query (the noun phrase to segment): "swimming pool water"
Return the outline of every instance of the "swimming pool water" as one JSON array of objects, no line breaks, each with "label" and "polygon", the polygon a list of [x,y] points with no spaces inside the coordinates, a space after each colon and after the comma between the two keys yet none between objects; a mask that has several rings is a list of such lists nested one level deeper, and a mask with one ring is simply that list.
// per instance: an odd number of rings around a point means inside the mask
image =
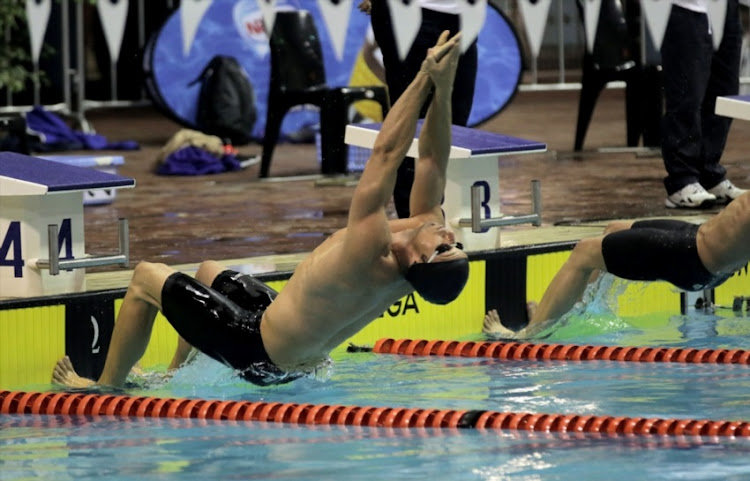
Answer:
[{"label": "swimming pool water", "polygon": [[335,426],[282,426],[273,424],[151,419],[123,420],[9,416],[3,419],[0,434],[0,471],[6,480],[204,480],[208,479],[355,480],[391,479],[408,480],[600,480],[622,481],[636,479],[661,480],[741,480],[750,478],[750,441],[641,436],[609,438],[598,435],[569,435],[468,430],[423,429],[399,430]]},{"label": "swimming pool water", "polygon": [[[176,479],[352,479],[549,480],[578,479],[719,480],[750,479],[750,439],[704,437],[583,435],[485,430],[418,429],[402,430],[336,426],[298,426],[267,423],[222,422],[178,419],[128,419],[12,415],[0,417],[0,478],[4,480],[67,479],[83,480]],[[444,357],[412,357],[358,353],[337,355],[330,380],[303,379],[289,385],[261,388],[242,382],[228,369],[202,355],[167,381],[130,391],[133,395],[370,406],[409,407],[724,420],[750,420],[750,366],[659,363],[509,361]],[[642,320],[632,324],[594,303],[569,317],[544,342],[725,348],[748,348],[750,318],[732,313],[655,317],[645,329]],[[27,390],[49,390],[52,386],[29,386]]]}]

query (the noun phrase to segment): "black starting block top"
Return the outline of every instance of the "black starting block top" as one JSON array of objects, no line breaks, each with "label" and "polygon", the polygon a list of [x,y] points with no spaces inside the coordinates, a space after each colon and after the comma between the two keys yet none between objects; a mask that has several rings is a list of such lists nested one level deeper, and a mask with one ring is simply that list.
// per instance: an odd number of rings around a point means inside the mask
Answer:
[{"label": "black starting block top", "polygon": [[57,193],[77,191],[86,191],[99,189],[130,188],[135,186],[134,179],[100,171],[93,168],[79,167],[12,152],[0,152],[0,196],[21,195],[44,195],[50,193]]}]

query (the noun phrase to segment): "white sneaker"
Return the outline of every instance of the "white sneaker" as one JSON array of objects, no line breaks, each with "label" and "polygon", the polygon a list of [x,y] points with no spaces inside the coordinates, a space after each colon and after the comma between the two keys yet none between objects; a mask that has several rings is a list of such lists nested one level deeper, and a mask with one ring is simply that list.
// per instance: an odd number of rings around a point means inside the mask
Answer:
[{"label": "white sneaker", "polygon": [[714,195],[717,199],[717,203],[724,204],[728,203],[745,193],[747,190],[738,188],[729,181],[725,179],[714,187],[708,190],[709,193]]},{"label": "white sneaker", "polygon": [[714,194],[710,193],[703,188],[698,182],[689,184],[673,194],[668,196],[665,202],[666,207],[671,208],[700,208],[713,206],[716,202],[717,198]]}]

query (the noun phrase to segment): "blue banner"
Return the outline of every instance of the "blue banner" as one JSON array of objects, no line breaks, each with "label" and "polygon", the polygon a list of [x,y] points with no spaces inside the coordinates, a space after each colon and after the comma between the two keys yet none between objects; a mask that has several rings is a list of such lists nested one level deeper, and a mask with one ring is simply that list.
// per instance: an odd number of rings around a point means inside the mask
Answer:
[{"label": "blue banner", "polygon": [[[171,116],[187,126],[195,127],[200,83],[194,82],[214,55],[227,55],[235,57],[247,72],[255,92],[258,118],[253,130],[253,138],[262,139],[265,127],[266,103],[270,74],[270,51],[260,9],[255,0],[214,0],[200,22],[192,45],[187,55],[183,55],[183,43],[179,9],[170,17],[149,44],[144,67],[151,74],[150,94],[162,109],[168,110]],[[522,62],[518,40],[512,27],[505,17],[494,7],[488,6],[486,21],[478,39],[478,69],[475,94],[469,125],[476,125],[496,115],[508,102],[515,92],[520,79]],[[353,85],[353,79],[364,77],[357,71],[367,66],[359,60],[369,27],[369,17],[353,7],[350,16],[345,46],[342,58],[338,59],[331,43],[325,23],[316,2],[310,0],[304,1],[278,0],[277,7],[281,9],[298,9],[303,4],[315,19],[322,46],[328,85],[334,86]],[[282,126],[282,135],[287,136],[318,123],[317,109],[308,106],[290,111]]]}]

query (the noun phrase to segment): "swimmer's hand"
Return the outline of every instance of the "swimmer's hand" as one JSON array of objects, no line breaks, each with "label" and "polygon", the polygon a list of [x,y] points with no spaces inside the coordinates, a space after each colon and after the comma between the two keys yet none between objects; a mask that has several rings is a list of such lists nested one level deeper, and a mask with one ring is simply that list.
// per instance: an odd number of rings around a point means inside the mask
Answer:
[{"label": "swimmer's hand", "polygon": [[426,58],[422,63],[421,70],[429,76],[437,88],[452,88],[453,80],[454,79],[460,53],[460,42],[461,34],[460,32],[449,39],[449,31],[442,32],[435,46],[429,49]]},{"label": "swimmer's hand", "polygon": [[486,315],[484,319],[482,333],[495,339],[518,339],[518,332],[505,327],[502,323],[496,310],[492,308]]}]

